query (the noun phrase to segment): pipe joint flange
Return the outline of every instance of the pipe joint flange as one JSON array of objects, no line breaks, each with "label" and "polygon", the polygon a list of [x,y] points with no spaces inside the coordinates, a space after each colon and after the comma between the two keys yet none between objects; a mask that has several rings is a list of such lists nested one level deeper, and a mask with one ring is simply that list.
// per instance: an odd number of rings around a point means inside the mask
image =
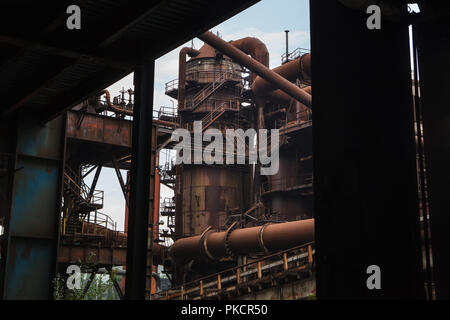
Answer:
[{"label": "pipe joint flange", "polygon": [[264,229],[271,224],[266,224],[262,226],[263,227],[259,230],[258,237],[258,241],[259,245],[262,250],[266,255],[270,254],[270,252],[267,248],[264,243],[263,236]]},{"label": "pipe joint flange", "polygon": [[213,261],[217,261],[220,259],[215,257],[214,257],[209,250],[207,244],[207,237],[211,232],[215,232],[214,231],[211,225],[206,229],[205,229],[201,235],[200,242],[201,243],[203,252],[207,257],[208,258]]},{"label": "pipe joint flange", "polygon": [[234,257],[235,256],[231,248],[229,240],[230,235],[236,228],[238,223],[236,221],[226,230],[225,243],[225,248],[226,252],[230,257]]},{"label": "pipe joint flange", "polygon": [[300,73],[300,74],[302,78],[302,80],[308,80],[309,76],[308,75],[305,71],[304,68],[304,64],[303,60],[305,56],[309,55],[309,53],[307,53],[303,54],[300,58],[300,64],[299,62],[300,70],[299,69]]}]

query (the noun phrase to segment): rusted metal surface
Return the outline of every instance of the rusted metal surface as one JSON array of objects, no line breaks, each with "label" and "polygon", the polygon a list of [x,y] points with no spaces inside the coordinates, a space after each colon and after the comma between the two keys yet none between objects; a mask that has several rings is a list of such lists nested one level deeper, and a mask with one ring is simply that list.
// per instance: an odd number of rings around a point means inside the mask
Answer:
[{"label": "rusted metal surface", "polygon": [[[300,116],[305,109],[308,109],[306,105],[279,89],[271,83],[258,76],[252,84],[252,89],[256,99],[257,106],[261,107],[263,104],[261,101],[263,97],[270,100],[271,102],[280,103],[289,106],[295,106],[296,116],[298,124],[302,120]],[[286,63],[271,70],[273,71],[290,81],[293,82],[297,79],[306,79],[310,80],[310,54],[306,54],[297,59]],[[311,95],[311,86],[302,89]]]},{"label": "rusted metal surface", "polygon": [[185,98],[186,73],[186,58],[188,54],[191,58],[192,57],[198,56],[200,52],[199,51],[189,47],[185,47],[180,50],[179,57],[179,65],[178,88],[178,108],[184,108]]},{"label": "rusted metal surface", "polygon": [[106,102],[109,109],[115,112],[115,113],[124,115],[133,116],[133,112],[131,108],[130,109],[126,109],[122,108],[119,106],[112,103],[111,103],[109,90],[108,92],[106,89],[101,91],[100,95],[105,94],[106,98]]},{"label": "rusted metal surface", "polygon": [[192,260],[208,258],[217,260],[231,255],[247,255],[253,253],[268,253],[298,246],[310,242],[314,241],[314,219],[307,219],[305,220],[295,221],[277,224],[272,224],[255,227],[230,230],[228,235],[226,232],[207,232],[202,235],[180,239],[176,241],[170,248],[169,255],[178,263],[182,264]]},{"label": "rusted metal surface", "polygon": [[[126,258],[127,250],[126,246],[106,246],[84,245],[79,245],[64,243],[60,246],[58,257],[58,263],[63,264],[94,263],[100,266],[126,266]],[[153,252],[153,262],[161,264],[164,252],[164,248],[154,243]],[[148,257],[148,264],[150,265],[150,251]]]},{"label": "rusted metal surface", "polygon": [[223,167],[191,166],[185,166],[182,173],[183,177],[182,193],[181,195],[183,199],[181,210],[183,217],[183,234],[190,235],[199,234],[210,225],[219,228],[226,221],[226,212],[227,208],[238,208],[243,206],[240,187],[243,183],[239,169]]},{"label": "rusted metal surface", "polygon": [[132,121],[123,119],[103,116],[96,114],[86,113],[83,120],[82,124],[78,129],[77,123],[81,114],[73,111],[67,111],[67,138],[112,145],[131,148],[132,134]]},{"label": "rusted metal surface", "polygon": [[58,237],[58,224],[62,193],[62,174],[64,151],[64,127],[65,120],[62,116],[42,126],[35,123],[32,118],[26,116],[20,119],[17,128],[17,158],[15,166],[22,169],[15,172],[13,184],[11,212],[8,218],[7,234],[4,235],[6,243],[6,252],[2,253],[5,265],[2,293],[4,299],[47,299],[51,297],[51,281],[55,274]]},{"label": "rusted metal surface", "polygon": [[[229,42],[231,44],[245,53],[250,55],[251,57],[265,66],[269,69],[269,53],[266,46],[262,41],[257,38],[253,37],[246,37],[241,39]],[[253,81],[257,75],[253,73],[252,77]]]},{"label": "rusted metal surface", "polygon": [[311,107],[312,103],[311,95],[306,92],[275,72],[272,71],[259,62],[249,57],[243,52],[237,48],[221,39],[210,32],[205,32],[199,36],[199,38],[238,62],[242,64],[265,80],[272,84],[275,88],[279,88],[288,94],[309,107]]},{"label": "rusted metal surface", "polygon": [[[153,299],[170,300],[185,299],[189,300],[212,299],[230,299],[244,297],[248,299],[259,297],[266,300],[268,295],[276,299],[298,299],[307,297],[315,294],[314,269],[314,262],[312,258],[314,243],[309,243],[269,255],[257,260],[199,278],[193,281],[186,282],[181,285],[153,295]],[[308,281],[308,285],[298,283],[298,279]],[[289,292],[288,288],[296,291]],[[276,298],[272,294],[277,294]]]}]

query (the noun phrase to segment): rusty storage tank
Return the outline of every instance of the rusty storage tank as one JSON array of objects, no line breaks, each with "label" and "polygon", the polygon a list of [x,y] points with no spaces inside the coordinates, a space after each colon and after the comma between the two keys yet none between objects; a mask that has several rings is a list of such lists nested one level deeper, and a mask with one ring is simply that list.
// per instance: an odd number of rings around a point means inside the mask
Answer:
[{"label": "rusty storage tank", "polygon": [[209,225],[215,228],[223,227],[227,218],[227,212],[236,208],[243,208],[246,201],[244,194],[244,187],[246,175],[242,169],[238,168],[213,167],[198,165],[184,166],[182,172],[181,201],[181,208],[177,208],[176,227],[176,233],[184,236],[201,234]]},{"label": "rusty storage tank", "polygon": [[[243,84],[243,68],[239,65],[210,46],[206,44],[198,50],[190,48],[184,48],[180,51],[179,78],[166,84],[166,94],[178,100],[178,111],[181,127],[192,131],[194,121],[202,121],[202,131],[211,128],[220,129],[224,134],[226,129],[245,129],[251,125],[248,121],[248,115],[241,108]],[[212,226],[217,229],[223,227],[227,217],[227,211],[238,208],[243,210],[248,206],[249,174],[247,165],[222,165],[222,166],[198,164],[189,165],[181,164],[176,167],[177,175],[175,193],[176,201],[175,232],[178,237],[182,237],[200,234],[207,226]],[[209,143],[203,142],[203,148]],[[187,56],[192,57],[187,61]]]}]

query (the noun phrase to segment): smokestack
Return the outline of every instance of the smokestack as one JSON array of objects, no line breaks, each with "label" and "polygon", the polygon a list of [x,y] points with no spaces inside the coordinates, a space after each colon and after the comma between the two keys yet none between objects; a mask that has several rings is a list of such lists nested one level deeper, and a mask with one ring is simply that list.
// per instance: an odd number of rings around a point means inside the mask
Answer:
[{"label": "smokestack", "polygon": [[289,56],[288,41],[288,36],[289,30],[285,30],[286,36],[286,62],[290,61],[289,60]]}]

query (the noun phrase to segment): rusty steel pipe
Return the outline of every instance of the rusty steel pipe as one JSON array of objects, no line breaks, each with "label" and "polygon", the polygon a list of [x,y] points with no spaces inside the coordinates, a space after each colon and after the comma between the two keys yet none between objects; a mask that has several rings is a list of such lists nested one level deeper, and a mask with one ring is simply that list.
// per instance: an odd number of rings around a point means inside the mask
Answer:
[{"label": "rusty steel pipe", "polygon": [[189,54],[190,57],[194,57],[199,55],[200,51],[197,50],[189,47],[185,47],[180,50],[179,55],[179,63],[178,90],[178,98],[177,96],[178,104],[178,108],[184,108],[185,98],[186,75],[186,58]]},{"label": "rusty steel pipe", "polygon": [[280,89],[286,93],[309,107],[312,105],[312,96],[280,75],[274,72],[259,62],[249,57],[239,49],[216,36],[212,33],[208,31],[197,37],[215,48],[239,63],[247,67],[251,71],[255,73],[275,87]]},{"label": "rusty steel pipe", "polygon": [[177,123],[168,121],[160,120],[153,119],[152,122],[153,124],[157,125],[173,127],[179,127],[179,124]]},{"label": "rusty steel pipe", "polygon": [[[297,78],[304,79],[310,79],[310,54],[306,54],[294,60],[293,60],[271,70],[281,76],[290,82],[294,82]],[[252,85],[252,90],[255,96],[267,96],[269,92],[273,92],[275,90],[279,87],[268,81],[262,77],[258,76],[255,80]],[[291,97],[295,98],[295,97],[289,94]]]},{"label": "rusty steel pipe", "polygon": [[[296,100],[284,92],[278,89],[273,91],[272,91],[267,94],[267,99],[270,101],[278,103],[283,103],[289,105],[290,105],[291,101]],[[310,94],[312,94],[312,88],[313,87],[309,86],[303,88],[304,91]]]},{"label": "rusty steel pipe", "polygon": [[230,248],[233,253],[243,255],[251,253],[262,252],[266,253],[279,251],[314,241],[314,219],[308,219],[277,224],[272,224],[256,227],[240,229],[235,231],[229,236]]},{"label": "rusty steel pipe", "polygon": [[174,243],[169,249],[169,255],[176,263],[180,264],[184,264],[190,261],[190,260],[194,260],[201,255],[203,256],[202,237],[201,235],[197,235],[199,236],[188,237],[177,240]]},{"label": "rusty steel pipe", "polygon": [[262,226],[232,230],[218,232],[208,229],[201,235],[180,239],[176,241],[169,249],[169,254],[176,263],[180,264],[184,264],[192,260],[199,260],[207,258],[213,260],[217,260],[228,257],[231,255],[246,255],[254,253],[269,253],[291,248],[314,241],[314,219],[308,219],[277,224],[270,224]]},{"label": "rusty steel pipe", "polygon": [[133,116],[133,111],[131,110],[127,110],[120,108],[115,105],[111,103],[110,98],[110,94],[108,90],[104,89],[99,94],[99,96],[105,94],[106,98],[106,103],[107,101],[108,108],[117,113],[130,116]]},{"label": "rusty steel pipe", "polygon": [[[262,41],[257,38],[253,37],[247,37],[241,39],[229,42],[229,43],[245,53],[249,55],[254,59],[262,64],[269,69],[269,54],[268,50],[266,46]],[[252,79],[254,80],[258,76],[254,73],[252,73]]]}]

